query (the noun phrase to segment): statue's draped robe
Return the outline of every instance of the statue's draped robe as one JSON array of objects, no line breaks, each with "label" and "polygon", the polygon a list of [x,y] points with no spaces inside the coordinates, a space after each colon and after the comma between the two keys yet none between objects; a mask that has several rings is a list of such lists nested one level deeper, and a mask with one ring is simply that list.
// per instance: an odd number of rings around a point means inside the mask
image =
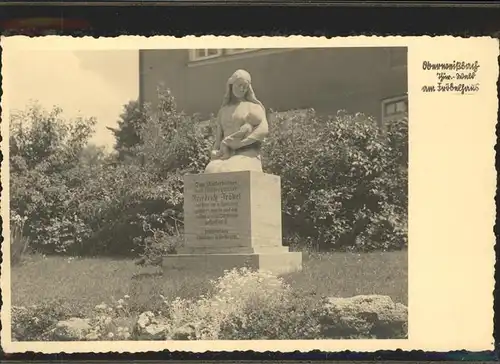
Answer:
[{"label": "statue's draped robe", "polygon": [[[228,105],[223,107],[220,111],[217,120],[214,149],[219,150],[222,141],[234,151],[234,155],[225,160],[217,159],[211,161],[205,169],[205,173],[212,173],[238,171],[258,171],[262,172],[262,166],[260,154],[261,144],[268,133],[268,123],[263,105],[251,102],[244,101],[234,105]],[[239,129],[245,122],[255,126],[249,135],[243,138],[239,138]]]}]

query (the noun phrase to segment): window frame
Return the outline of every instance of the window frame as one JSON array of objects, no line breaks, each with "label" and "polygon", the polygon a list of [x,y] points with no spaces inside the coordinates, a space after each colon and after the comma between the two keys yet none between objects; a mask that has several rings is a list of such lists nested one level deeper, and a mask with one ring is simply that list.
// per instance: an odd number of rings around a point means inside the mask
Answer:
[{"label": "window frame", "polygon": [[[381,100],[381,123],[383,128],[385,128],[386,124],[392,121],[408,115],[409,107],[409,103],[408,94],[406,94],[395,96]],[[387,115],[386,112],[387,105],[392,103],[396,104],[402,101],[404,101],[406,105],[406,110],[402,112],[396,112],[392,114]]]},{"label": "window frame", "polygon": [[225,52],[224,53],[228,55],[230,55],[246,53],[260,50],[260,48],[248,48],[244,49],[237,49],[239,50],[233,49],[224,49]]},{"label": "window frame", "polygon": [[196,53],[196,51],[199,49],[190,49],[189,52],[189,60],[192,62],[202,61],[204,60],[216,58],[223,56],[223,54],[222,49],[209,48],[204,50],[211,50],[213,49],[217,51],[217,54],[199,57]]},{"label": "window frame", "polygon": [[[388,98],[382,100],[381,102],[381,106],[382,116],[384,119],[389,118],[393,118],[391,117],[402,115],[408,112],[408,94],[403,94],[405,95],[401,95]],[[406,106],[406,110],[401,112],[395,112],[391,114],[386,114],[386,110],[388,105],[392,104],[396,104],[402,101],[405,102]]]}]

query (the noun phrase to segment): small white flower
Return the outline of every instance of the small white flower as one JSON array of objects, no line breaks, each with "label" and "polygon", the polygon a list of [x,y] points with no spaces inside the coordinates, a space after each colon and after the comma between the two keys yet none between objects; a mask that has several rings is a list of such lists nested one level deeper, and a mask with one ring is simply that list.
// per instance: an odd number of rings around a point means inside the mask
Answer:
[{"label": "small white flower", "polygon": [[125,295],[124,297],[125,299],[129,299],[131,297],[129,295]]},{"label": "small white flower", "polygon": [[108,338],[110,338],[110,339],[114,337],[114,335],[111,331],[109,334],[108,332]]}]

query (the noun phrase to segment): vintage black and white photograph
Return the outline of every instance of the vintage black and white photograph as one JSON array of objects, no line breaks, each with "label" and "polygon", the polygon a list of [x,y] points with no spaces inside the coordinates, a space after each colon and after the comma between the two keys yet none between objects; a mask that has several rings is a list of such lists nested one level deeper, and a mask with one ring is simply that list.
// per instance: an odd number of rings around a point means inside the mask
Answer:
[{"label": "vintage black and white photograph", "polygon": [[40,49],[12,51],[5,66],[9,73],[3,74],[8,135],[9,210],[10,333],[12,342],[212,341],[409,339],[409,264],[412,241],[409,236],[409,130],[411,125],[408,50],[406,45],[233,48],[141,48],[139,43],[135,49]]}]

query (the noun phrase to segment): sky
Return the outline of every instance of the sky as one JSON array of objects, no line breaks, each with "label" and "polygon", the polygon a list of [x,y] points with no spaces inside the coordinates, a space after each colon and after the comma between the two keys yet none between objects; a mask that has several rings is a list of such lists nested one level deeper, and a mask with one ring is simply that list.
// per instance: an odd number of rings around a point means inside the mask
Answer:
[{"label": "sky", "polygon": [[30,51],[14,51],[7,54],[3,60],[3,74],[4,80],[3,87],[5,102],[10,110],[24,110],[30,101],[36,101],[45,108],[50,109],[55,105],[61,107],[65,116],[71,118],[78,116],[93,117],[97,118],[96,132],[92,139],[93,143],[104,146],[110,151],[114,144],[114,138],[112,134],[106,127],[115,126],[123,109],[123,105],[130,101],[138,98],[138,50],[102,50],[89,51],[43,50],[32,50]]}]

